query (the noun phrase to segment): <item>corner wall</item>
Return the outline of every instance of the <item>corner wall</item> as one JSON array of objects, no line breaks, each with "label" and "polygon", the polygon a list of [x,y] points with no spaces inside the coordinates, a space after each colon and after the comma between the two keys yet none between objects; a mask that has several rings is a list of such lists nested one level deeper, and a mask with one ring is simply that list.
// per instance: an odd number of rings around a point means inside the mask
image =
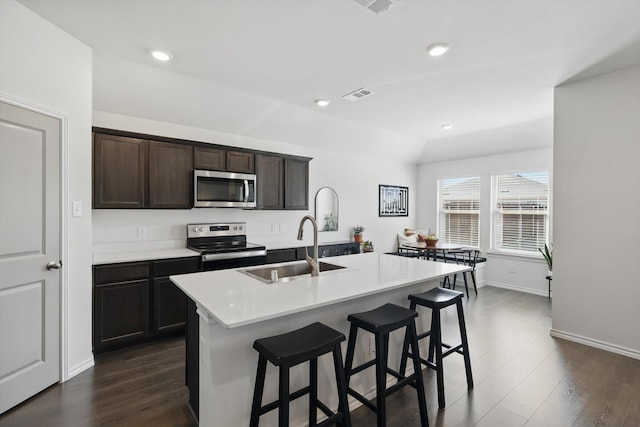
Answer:
[{"label": "corner wall", "polygon": [[[92,58],[90,48],[78,41],[13,0],[1,0],[0,5],[0,94],[21,103],[34,106],[66,117],[66,128],[63,135],[63,174],[67,174],[62,191],[64,201],[62,223],[67,252],[63,254],[62,287],[62,307],[67,309],[62,314],[62,380],[66,379],[93,365],[93,355],[91,349],[91,290],[91,164]],[[84,216],[71,218],[71,201],[80,201],[84,208]]]},{"label": "corner wall", "polygon": [[637,305],[640,300],[640,287],[638,283],[638,243],[640,239],[640,193],[639,188],[640,179],[640,66],[623,70],[560,86],[555,89],[554,202],[554,292],[552,335],[558,336],[640,359],[640,312]]}]

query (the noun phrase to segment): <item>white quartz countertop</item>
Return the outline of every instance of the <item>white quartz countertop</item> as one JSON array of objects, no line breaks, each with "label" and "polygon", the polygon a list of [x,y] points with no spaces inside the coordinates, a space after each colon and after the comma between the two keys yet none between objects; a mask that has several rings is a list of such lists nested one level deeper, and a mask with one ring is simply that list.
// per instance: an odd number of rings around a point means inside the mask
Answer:
[{"label": "white quartz countertop", "polygon": [[[470,267],[372,252],[366,253],[325,258],[320,261],[347,267],[343,269],[322,272],[316,278],[309,275],[300,276],[290,281],[267,284],[242,272],[253,267],[178,275],[169,278],[203,309],[226,328],[233,328],[358,298],[422,282],[433,280],[454,273],[470,270]],[[290,263],[272,264],[281,265],[305,262],[297,261]]]},{"label": "white quartz countertop", "polygon": [[93,265],[116,263],[141,261],[162,259],[179,258],[183,257],[200,256],[198,252],[185,248],[176,248],[172,249],[163,249],[153,250],[106,253],[94,253],[93,258]]}]

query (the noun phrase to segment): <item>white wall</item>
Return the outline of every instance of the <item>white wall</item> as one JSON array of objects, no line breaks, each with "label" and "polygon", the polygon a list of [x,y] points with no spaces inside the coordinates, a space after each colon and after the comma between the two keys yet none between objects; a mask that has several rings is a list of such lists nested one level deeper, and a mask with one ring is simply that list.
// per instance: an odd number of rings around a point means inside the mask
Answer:
[{"label": "white wall", "polygon": [[638,188],[640,179],[640,66],[560,86],[555,89],[554,204],[554,277],[553,334],[634,357],[640,359],[640,312],[637,305],[640,300],[640,287],[638,283],[638,243],[640,239],[640,192]]},{"label": "white wall", "polygon": [[[13,0],[1,0],[0,5],[0,94],[19,102],[23,102],[67,117],[64,138],[63,168],[66,175],[63,191],[63,227],[66,231],[66,251],[63,255],[63,314],[62,372],[63,380],[94,364],[91,349],[91,186],[91,144],[91,116],[92,90],[91,49],[87,47]],[[82,201],[85,214],[81,217],[71,217],[71,201]]]},{"label": "white wall", "polygon": [[[324,242],[351,240],[351,227],[357,224],[365,225],[364,239],[373,241],[376,252],[395,251],[396,233],[406,227],[413,227],[416,208],[416,165],[382,161],[348,154],[339,154],[319,148],[315,149],[272,141],[262,140],[169,123],[148,120],[106,112],[95,111],[93,118],[94,126],[188,139],[205,142],[312,157],[310,164],[309,211],[271,211],[231,209],[155,210],[93,210],[94,248],[96,253],[135,248],[143,249],[167,246],[184,246],[186,238],[186,224],[200,222],[246,221],[248,225],[248,239],[253,242],[268,244],[295,243],[299,221],[306,214],[314,214],[315,194],[320,187],[328,186],[335,189],[339,198],[339,232],[319,232],[319,241]],[[378,218],[378,184],[390,184],[410,187],[410,217]],[[137,227],[146,227],[147,239],[137,239]],[[307,241],[312,235],[308,231],[304,236]],[[277,231],[271,232],[274,223]]]},{"label": "white wall", "polygon": [[[528,257],[499,254],[490,251],[491,239],[491,175],[529,171],[552,170],[552,148],[543,148],[534,150],[435,163],[421,164],[418,170],[418,204],[417,227],[437,230],[438,221],[437,202],[437,180],[445,178],[454,178],[472,176],[481,176],[480,245],[481,252],[487,259],[484,269],[484,284],[517,290],[546,296],[548,285],[545,279],[547,267],[541,256]],[[542,143],[550,145],[551,135]]]}]

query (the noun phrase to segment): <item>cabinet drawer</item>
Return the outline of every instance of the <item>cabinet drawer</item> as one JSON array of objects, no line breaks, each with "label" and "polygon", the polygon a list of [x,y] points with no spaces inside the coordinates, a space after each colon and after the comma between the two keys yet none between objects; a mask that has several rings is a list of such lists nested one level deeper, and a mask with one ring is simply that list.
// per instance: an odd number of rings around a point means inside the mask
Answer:
[{"label": "cabinet drawer", "polygon": [[201,258],[198,256],[185,258],[166,260],[153,261],[153,273],[154,277],[160,277],[181,274],[191,273],[201,271]]},{"label": "cabinet drawer", "polygon": [[131,281],[133,280],[148,279],[149,275],[149,264],[146,262],[135,262],[133,263],[123,263],[95,266],[94,267],[94,285],[98,286],[110,283]]}]

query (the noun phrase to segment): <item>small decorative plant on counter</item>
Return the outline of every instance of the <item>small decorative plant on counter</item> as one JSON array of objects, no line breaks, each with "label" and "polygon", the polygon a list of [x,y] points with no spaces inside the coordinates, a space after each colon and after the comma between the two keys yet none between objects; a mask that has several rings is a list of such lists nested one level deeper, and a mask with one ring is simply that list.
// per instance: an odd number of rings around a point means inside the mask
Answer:
[{"label": "small decorative plant on counter", "polygon": [[545,244],[544,249],[538,248],[538,251],[541,253],[545,260],[548,266],[548,276],[552,276],[552,260],[553,256],[552,252],[552,248],[551,248]]},{"label": "small decorative plant on counter", "polygon": [[363,237],[362,235],[365,229],[362,225],[357,225],[352,228],[352,229],[354,237],[354,241],[359,243],[363,241]]},{"label": "small decorative plant on counter", "polygon": [[370,241],[365,241],[363,245],[363,252],[373,252],[374,250],[373,243]]},{"label": "small decorative plant on counter", "polygon": [[426,244],[426,246],[432,247],[436,246],[437,243],[439,239],[438,238],[435,234],[429,234],[423,237]]}]

